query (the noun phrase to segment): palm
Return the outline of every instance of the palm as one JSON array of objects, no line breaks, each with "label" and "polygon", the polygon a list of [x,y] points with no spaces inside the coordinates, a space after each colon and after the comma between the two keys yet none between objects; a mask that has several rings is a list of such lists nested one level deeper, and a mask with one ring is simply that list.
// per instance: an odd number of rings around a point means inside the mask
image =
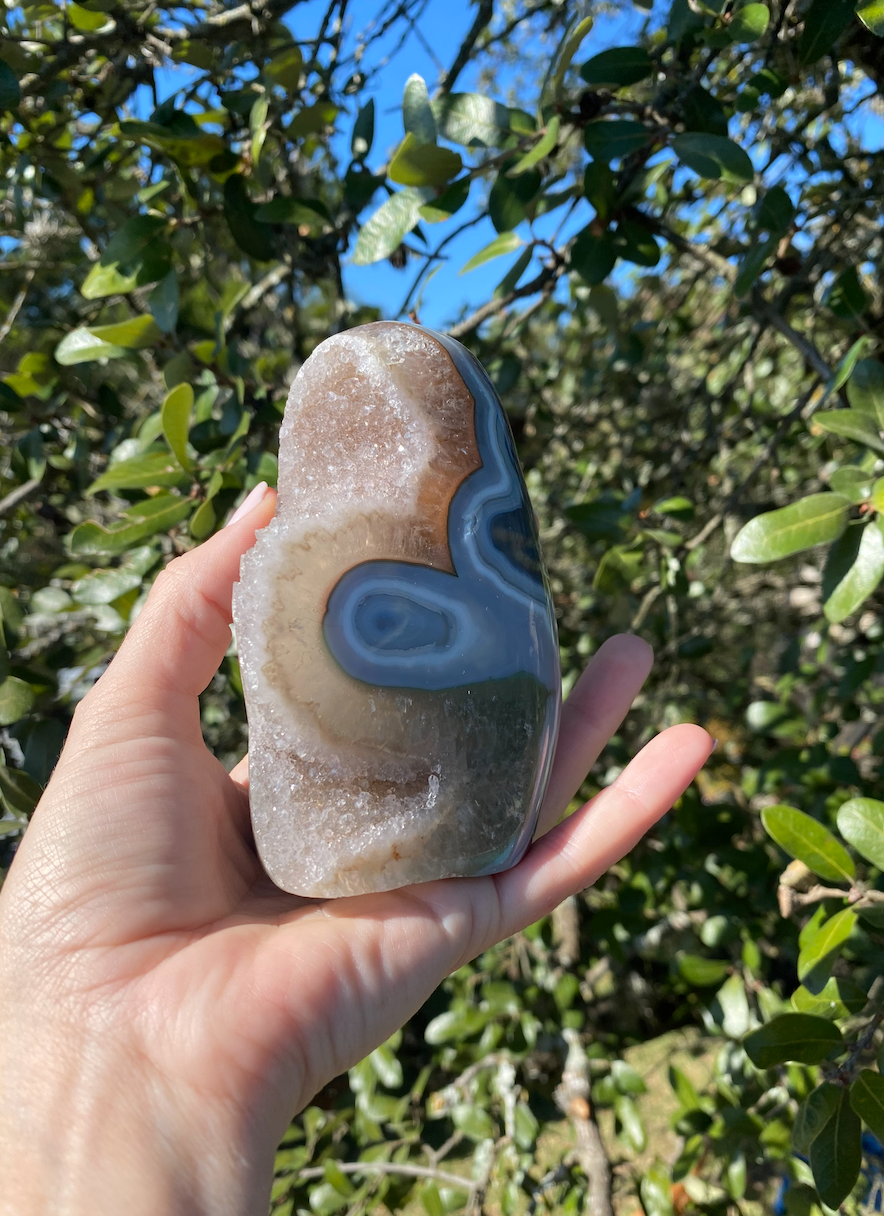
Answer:
[{"label": "palm", "polygon": [[[23,844],[2,896],[25,917],[25,937],[14,942],[27,979],[11,974],[6,981],[35,984],[34,955],[45,961],[35,974],[52,974],[56,955],[68,960],[53,998],[87,1021],[99,1021],[142,1057],[177,1097],[207,1091],[233,1108],[260,1109],[268,1144],[321,1085],[372,1049],[407,1018],[445,975],[492,943],[538,918],[617,860],[683,790],[709,752],[709,737],[695,727],[677,727],[658,738],[594,804],[547,835],[514,870],[491,878],[442,881],[378,895],[318,903],[283,894],[264,876],[251,844],[244,772],[225,773],[200,738],[198,693],[206,686],[227,646],[230,594],[241,553],[273,509],[267,500],[249,516],[191,555],[158,588],[111,667],[77,714],[62,760]],[[541,822],[545,832],[559,819],[592,762],[626,712],[650,665],[649,649],[636,638],[619,638],[603,646],[567,704],[556,762]]]}]

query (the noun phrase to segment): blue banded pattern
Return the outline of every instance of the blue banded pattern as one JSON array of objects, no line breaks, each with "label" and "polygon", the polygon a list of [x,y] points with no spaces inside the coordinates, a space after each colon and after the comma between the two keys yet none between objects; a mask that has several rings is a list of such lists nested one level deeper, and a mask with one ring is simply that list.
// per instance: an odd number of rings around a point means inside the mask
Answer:
[{"label": "blue banded pattern", "polygon": [[533,676],[552,693],[558,685],[558,658],[554,615],[540,560],[536,526],[505,415],[491,381],[477,360],[461,345],[436,333],[432,335],[451,359],[474,401],[474,428],[481,466],[463,480],[450,501],[446,531],[454,574],[412,562],[388,560],[363,562],[345,572],[330,594],[322,626],[326,642],[337,663],[352,677],[372,686],[432,691],[457,688],[523,674]]}]

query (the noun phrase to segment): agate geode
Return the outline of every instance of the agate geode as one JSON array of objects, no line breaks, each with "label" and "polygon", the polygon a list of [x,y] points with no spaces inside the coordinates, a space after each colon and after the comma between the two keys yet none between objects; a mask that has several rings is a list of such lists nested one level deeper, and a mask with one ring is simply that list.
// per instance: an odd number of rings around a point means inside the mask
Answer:
[{"label": "agate geode", "polygon": [[280,433],[278,514],[244,557],[234,597],[234,615],[249,722],[251,812],[258,851],[270,876],[285,890],[309,896],[340,896],[383,890],[440,877],[497,872],[517,862],[531,838],[546,782],[558,724],[560,685],[555,619],[540,558],[536,527],[506,419],[492,384],[476,359],[456,341],[409,325],[379,322],[328,338],[314,351],[294,380]]}]

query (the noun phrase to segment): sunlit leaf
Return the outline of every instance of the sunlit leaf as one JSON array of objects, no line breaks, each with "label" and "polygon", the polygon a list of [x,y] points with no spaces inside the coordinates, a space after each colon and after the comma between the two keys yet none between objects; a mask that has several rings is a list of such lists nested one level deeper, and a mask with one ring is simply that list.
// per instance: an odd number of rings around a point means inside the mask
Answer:
[{"label": "sunlit leaf", "polygon": [[855,612],[875,590],[884,575],[884,537],[877,518],[861,528],[860,540],[854,561],[824,602],[824,612],[827,619],[834,623],[840,622]]},{"label": "sunlit leaf", "polygon": [[762,808],[761,817],[766,831],[789,855],[801,861],[816,874],[830,882],[850,882],[855,874],[855,867],[851,857],[833,834],[822,823],[794,807],[782,804]]},{"label": "sunlit leaf", "polygon": [[499,235],[491,242],[471,258],[463,267],[459,273],[464,274],[474,269],[488,261],[499,256],[513,252],[524,244],[519,236],[512,232],[504,232]]},{"label": "sunlit leaf", "polygon": [[403,113],[403,122],[406,135],[411,137],[413,145],[435,144],[437,136],[436,122],[430,102],[426,83],[420,75],[412,74],[405,83],[402,109]]},{"label": "sunlit leaf", "polygon": [[458,153],[431,143],[419,143],[413,134],[408,133],[389,164],[388,173],[390,180],[402,185],[414,187],[440,187],[456,176],[462,169],[462,159]]},{"label": "sunlit leaf", "polygon": [[798,961],[798,977],[811,992],[818,993],[822,991],[829,977],[832,965],[840,955],[844,945],[854,929],[857,918],[856,913],[849,908],[845,908],[822,923],[818,931],[801,950]]},{"label": "sunlit leaf", "polygon": [[421,206],[428,201],[429,192],[410,188],[406,188],[388,198],[360,229],[352,260],[355,265],[367,265],[387,257],[396,250],[418,221]]},{"label": "sunlit leaf", "polygon": [[837,815],[838,830],[860,855],[879,869],[884,871],[884,803],[870,798],[852,798],[840,806]]},{"label": "sunlit leaf", "polygon": [[808,497],[781,509],[758,516],[743,527],[732,543],[731,556],[734,561],[752,563],[773,561],[838,538],[847,523],[848,499],[836,493],[820,493]]}]

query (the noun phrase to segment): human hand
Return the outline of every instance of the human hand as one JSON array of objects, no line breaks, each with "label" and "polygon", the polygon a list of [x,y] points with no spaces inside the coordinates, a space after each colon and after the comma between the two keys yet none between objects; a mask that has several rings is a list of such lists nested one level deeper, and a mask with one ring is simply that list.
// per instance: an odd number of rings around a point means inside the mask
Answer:
[{"label": "human hand", "polygon": [[270,492],[246,516],[164,570],[110,668],[76,710],[67,744],[0,893],[0,1137],[5,1159],[2,1209],[17,1215],[91,1213],[236,1215],[266,1213],[274,1150],[289,1120],[320,1088],[383,1041],[417,1009],[445,975],[586,887],[633,846],[688,785],[711,751],[711,738],[697,726],[674,726],[648,744],[610,787],[555,828],[595,758],[622,720],[651,667],[651,648],[634,636],[615,637],[600,648],[566,703],[555,762],[535,844],[517,867],[491,877],[439,881],[381,894],[317,903],[281,893],[263,874],[251,841],[245,768],[228,775],[202,742],[198,698],[215,673],[229,643],[230,601],[241,555],[272,516],[276,496]]}]

